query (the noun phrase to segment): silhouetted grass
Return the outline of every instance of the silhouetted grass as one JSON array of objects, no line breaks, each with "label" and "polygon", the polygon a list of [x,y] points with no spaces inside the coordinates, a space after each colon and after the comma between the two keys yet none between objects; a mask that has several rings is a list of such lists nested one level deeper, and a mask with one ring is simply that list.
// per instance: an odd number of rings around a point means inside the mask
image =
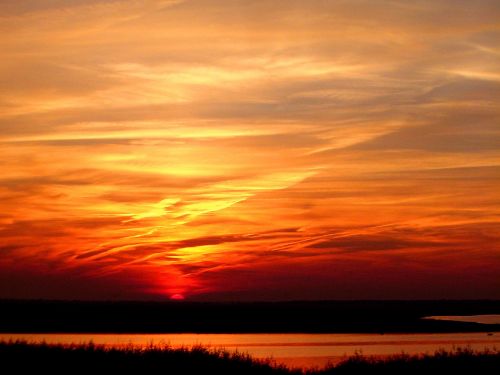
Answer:
[{"label": "silhouetted grass", "polygon": [[290,369],[269,359],[256,359],[245,353],[233,352],[200,346],[189,348],[175,348],[165,345],[153,345],[145,347],[128,346],[120,348],[107,347],[90,343],[84,344],[61,344],[31,343],[23,341],[0,342],[0,373],[5,374],[179,374],[235,374],[268,374],[299,375],[402,374],[406,375],[419,374],[456,374],[469,373],[475,375],[500,373],[500,351],[494,350],[475,351],[461,348],[451,351],[440,350],[432,354],[410,355],[402,354],[385,357],[365,357],[358,354],[347,358],[336,365],[330,365],[320,369]]},{"label": "silhouetted grass", "polygon": [[[204,346],[173,348],[167,345],[153,345],[144,347],[130,346],[118,348],[108,347],[91,343],[83,344],[62,344],[28,343],[24,341],[0,342],[0,373],[25,374],[43,373],[52,374],[72,374],[76,373],[97,374],[288,374],[292,373],[285,366],[275,363],[270,359],[255,359],[245,353],[229,352],[222,349],[202,347]],[[1,371],[6,369],[10,372]]]},{"label": "silhouetted grass", "polygon": [[438,374],[471,374],[475,375],[484,374],[500,374],[500,351],[496,349],[487,349],[480,351],[476,351],[469,348],[458,348],[451,351],[447,351],[442,349],[437,351],[432,354],[417,354],[419,355],[400,354],[382,357],[366,356],[357,354],[347,358],[336,365],[330,365],[323,369],[310,371],[305,373],[312,375],[344,375],[359,374],[410,375],[417,374],[421,375]]}]

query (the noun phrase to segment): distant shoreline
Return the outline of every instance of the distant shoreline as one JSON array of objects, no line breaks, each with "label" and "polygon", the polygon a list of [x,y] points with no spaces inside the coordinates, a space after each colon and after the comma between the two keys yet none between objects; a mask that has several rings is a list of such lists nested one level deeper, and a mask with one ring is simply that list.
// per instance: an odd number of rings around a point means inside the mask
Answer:
[{"label": "distant shoreline", "polygon": [[500,314],[500,301],[491,300],[481,301],[339,301],[224,303],[206,302],[113,302],[0,300],[0,332],[7,333],[378,333],[448,333],[471,332],[500,332],[500,324],[486,324],[442,320],[422,319],[431,316]]}]

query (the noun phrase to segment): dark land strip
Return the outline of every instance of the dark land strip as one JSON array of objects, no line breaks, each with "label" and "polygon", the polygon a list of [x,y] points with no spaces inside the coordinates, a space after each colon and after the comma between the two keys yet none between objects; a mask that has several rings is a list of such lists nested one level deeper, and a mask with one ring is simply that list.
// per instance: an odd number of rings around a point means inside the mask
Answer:
[{"label": "dark land strip", "polygon": [[500,332],[500,325],[457,322],[422,319],[423,317],[441,315],[465,315],[500,314],[500,301],[491,300],[471,301],[325,301],[209,303],[201,302],[102,302],[23,300],[0,300],[0,332],[17,333],[165,333],[441,333],[464,332]]}]

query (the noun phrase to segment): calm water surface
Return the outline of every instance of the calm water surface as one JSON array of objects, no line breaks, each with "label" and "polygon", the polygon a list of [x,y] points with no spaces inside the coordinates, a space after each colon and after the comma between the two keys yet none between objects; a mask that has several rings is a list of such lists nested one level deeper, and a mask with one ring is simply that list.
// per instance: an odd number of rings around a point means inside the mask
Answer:
[{"label": "calm water surface", "polygon": [[488,315],[474,315],[460,316],[456,315],[450,316],[433,316],[427,317],[424,319],[445,320],[450,321],[469,322],[487,324],[500,324],[500,315],[492,314]]},{"label": "calm water surface", "polygon": [[346,355],[351,355],[357,352],[361,352],[365,355],[386,355],[404,352],[412,354],[417,353],[432,352],[440,348],[449,349],[460,346],[468,346],[474,349],[495,348],[500,348],[500,333],[456,333],[452,334],[300,334],[0,334],[0,340],[19,339],[31,341],[45,341],[49,343],[85,343],[91,341],[97,344],[103,344],[112,346],[160,344],[169,344],[175,347],[182,346],[191,346],[199,344],[215,347],[223,347],[229,350],[237,350],[241,352],[247,352],[256,357],[272,357],[278,361],[291,366],[322,366],[329,361],[336,362]]}]

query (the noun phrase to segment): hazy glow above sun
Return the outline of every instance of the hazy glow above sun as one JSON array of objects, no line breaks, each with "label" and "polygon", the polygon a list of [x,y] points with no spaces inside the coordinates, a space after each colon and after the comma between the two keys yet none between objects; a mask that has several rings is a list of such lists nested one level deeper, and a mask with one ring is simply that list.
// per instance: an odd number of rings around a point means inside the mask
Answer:
[{"label": "hazy glow above sun", "polygon": [[181,294],[174,294],[170,296],[170,299],[173,300],[183,300],[186,298]]}]

